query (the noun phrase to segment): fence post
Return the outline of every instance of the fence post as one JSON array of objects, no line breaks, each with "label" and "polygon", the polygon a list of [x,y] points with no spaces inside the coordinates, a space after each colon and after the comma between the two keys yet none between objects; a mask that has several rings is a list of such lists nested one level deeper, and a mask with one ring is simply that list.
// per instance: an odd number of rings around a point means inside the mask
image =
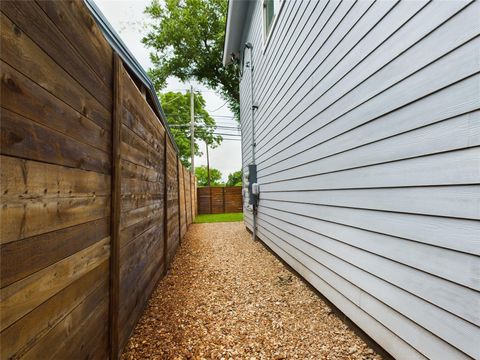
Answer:
[{"label": "fence post", "polygon": [[113,61],[114,65],[114,83],[113,87],[114,103],[112,121],[112,147],[111,192],[111,214],[110,221],[111,227],[110,231],[111,235],[110,242],[110,259],[109,300],[109,328],[110,358],[116,360],[119,356],[119,328],[118,323],[119,301],[119,232],[121,208],[121,192],[120,148],[121,134],[122,94],[122,88],[120,82],[121,70],[122,64],[118,54],[114,53]]},{"label": "fence post", "polygon": [[222,187],[222,200],[223,208],[223,212],[224,214],[226,209],[225,202],[225,187]]}]

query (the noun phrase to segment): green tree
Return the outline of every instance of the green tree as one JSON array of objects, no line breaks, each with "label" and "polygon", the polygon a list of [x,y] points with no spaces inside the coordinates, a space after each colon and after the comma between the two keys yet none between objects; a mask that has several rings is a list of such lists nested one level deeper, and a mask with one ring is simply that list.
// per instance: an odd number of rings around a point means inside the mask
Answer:
[{"label": "green tree", "polygon": [[172,75],[184,82],[193,79],[220,93],[228,103],[230,109],[239,117],[239,83],[237,65],[224,67],[222,63],[224,37],[228,4],[227,0],[152,0],[151,4],[144,10],[153,20],[149,25],[149,31],[141,41],[151,49],[150,57],[154,67],[148,72],[158,92],[165,87],[167,78]]},{"label": "green tree", "polygon": [[242,184],[242,172],[243,171],[239,170],[228,175],[228,179],[226,183],[226,186],[241,186]]},{"label": "green tree", "polygon": [[[195,168],[195,174],[197,178],[198,184],[200,186],[208,186],[208,174],[207,167],[204,165]],[[218,186],[223,185],[221,181],[222,175],[220,171],[219,170],[214,168],[210,168],[210,182],[211,186]]]},{"label": "green tree", "polygon": [[[179,149],[180,158],[182,162],[186,167],[190,167],[191,152],[190,141],[190,93],[183,94],[179,92],[168,92],[163,94],[159,94],[160,101],[165,114],[173,136]],[[208,113],[205,109],[205,101],[200,94],[195,94],[194,100],[195,116],[195,130],[194,134],[195,142],[195,155],[201,156],[198,143],[199,141],[206,142],[210,148],[214,148],[221,144],[222,137],[214,134],[216,127],[215,121]]]}]

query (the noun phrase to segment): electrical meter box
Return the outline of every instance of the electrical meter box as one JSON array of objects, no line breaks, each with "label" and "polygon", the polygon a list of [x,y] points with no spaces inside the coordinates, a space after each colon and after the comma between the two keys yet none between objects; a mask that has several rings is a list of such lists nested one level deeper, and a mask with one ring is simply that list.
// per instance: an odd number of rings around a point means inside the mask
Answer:
[{"label": "electrical meter box", "polygon": [[257,165],[255,164],[249,164],[248,167],[248,183],[249,203],[251,205],[255,205],[257,204],[258,194],[255,194],[252,190],[252,186],[257,183]]}]

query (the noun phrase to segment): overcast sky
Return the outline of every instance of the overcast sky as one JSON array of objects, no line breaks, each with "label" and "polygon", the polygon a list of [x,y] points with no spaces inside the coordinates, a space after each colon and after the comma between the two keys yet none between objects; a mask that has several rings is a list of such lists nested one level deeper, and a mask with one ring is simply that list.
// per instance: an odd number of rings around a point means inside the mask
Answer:
[{"label": "overcast sky", "polygon": [[[149,17],[142,12],[151,0],[95,0],[97,5],[142,66],[147,70],[152,66],[149,56],[149,51],[141,42],[142,37],[146,34]],[[230,141],[224,140],[221,146],[215,149],[210,150],[210,166],[219,169],[222,173],[224,181],[227,179],[228,174],[241,169],[241,145],[240,141]],[[210,113],[216,120],[218,125],[228,125],[237,126],[236,121],[232,118],[232,114],[226,105],[224,100],[210,90],[199,84],[193,83],[195,90],[200,90],[206,101],[206,106],[207,110],[218,110]],[[189,88],[190,84],[184,84],[173,78],[169,79],[168,86],[164,91],[176,91]],[[205,144],[199,144],[204,155],[201,157],[195,157],[195,166],[206,165],[205,149]]]}]

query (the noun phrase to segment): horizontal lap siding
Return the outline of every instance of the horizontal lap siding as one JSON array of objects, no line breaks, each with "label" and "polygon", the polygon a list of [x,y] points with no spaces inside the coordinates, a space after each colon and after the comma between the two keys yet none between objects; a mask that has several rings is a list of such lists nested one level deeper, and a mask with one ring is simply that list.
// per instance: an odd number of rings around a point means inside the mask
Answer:
[{"label": "horizontal lap siding", "polygon": [[[285,2],[267,46],[262,53],[262,8],[256,4],[244,40],[254,43],[255,97],[260,106],[255,115],[256,157],[261,194],[258,212],[258,233],[260,238],[390,353],[399,358],[449,358],[479,357],[479,266],[480,212],[480,114],[479,110],[480,76],[478,2]],[[250,72],[246,68],[240,86],[244,171],[251,160]],[[252,227],[251,213],[245,212],[246,227]]]},{"label": "horizontal lap siding", "polygon": [[[19,357],[35,359],[53,356],[59,358],[105,356],[108,352],[108,320],[110,233],[112,81],[112,52],[84,5],[78,1],[60,4],[56,7],[44,2],[14,2],[2,1],[0,5],[2,34],[1,70],[1,189],[1,311],[1,358]],[[91,56],[100,53],[98,58]]]}]

